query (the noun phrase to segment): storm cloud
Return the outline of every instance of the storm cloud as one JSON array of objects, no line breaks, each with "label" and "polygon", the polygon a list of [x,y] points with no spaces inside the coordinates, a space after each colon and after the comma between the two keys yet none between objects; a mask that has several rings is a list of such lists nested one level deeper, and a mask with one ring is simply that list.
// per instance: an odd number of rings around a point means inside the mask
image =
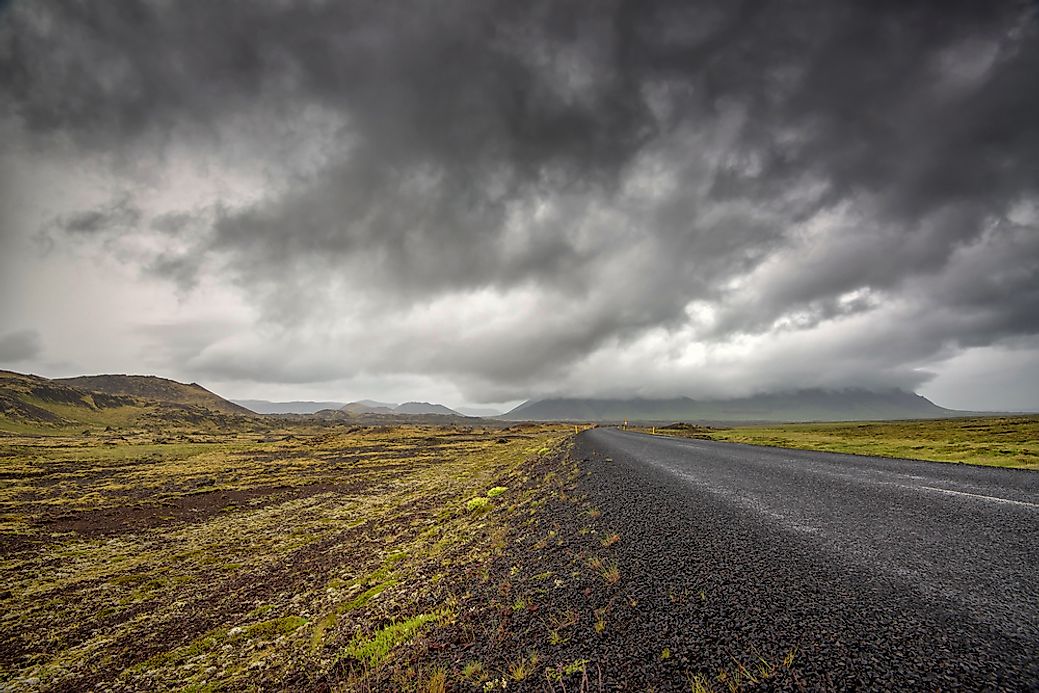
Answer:
[{"label": "storm cloud", "polygon": [[208,315],[204,332],[175,311],[134,336],[141,352],[169,354],[166,370],[228,382],[305,383],[377,377],[433,377],[467,402],[499,402],[540,395],[721,395],[809,386],[920,387],[933,365],[972,349],[1019,345],[1039,331],[1039,31],[1034,3],[1018,2],[502,2],[12,3],[0,15],[0,100],[9,161],[73,162],[93,182],[90,205],[58,207],[24,234],[45,234],[62,252],[118,258],[142,283],[161,282],[183,302],[213,292],[229,296],[225,319]]}]

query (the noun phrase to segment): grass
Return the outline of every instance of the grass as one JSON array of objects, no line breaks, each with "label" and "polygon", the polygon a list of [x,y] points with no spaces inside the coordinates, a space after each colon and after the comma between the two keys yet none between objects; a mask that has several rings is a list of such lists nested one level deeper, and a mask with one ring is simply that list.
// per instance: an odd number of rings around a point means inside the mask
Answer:
[{"label": "grass", "polygon": [[767,660],[759,655],[752,658],[748,665],[733,658],[734,666],[719,670],[713,677],[702,674],[688,676],[688,682],[691,693],[713,693],[724,691],[731,693],[747,690],[759,689],[792,668],[796,655],[796,650],[790,650],[779,663]]},{"label": "grass", "polygon": [[656,428],[657,435],[674,435],[750,444],[865,455],[1039,470],[1039,416],[1027,416],[987,417],[931,420],[794,424],[724,428]]},{"label": "grass", "polygon": [[344,656],[353,658],[363,662],[370,667],[377,667],[394,648],[412,639],[425,624],[439,620],[443,617],[444,613],[430,613],[418,615],[400,622],[396,622],[380,630],[369,638],[358,636],[347,645],[343,652]]},{"label": "grass", "polygon": [[539,658],[537,653],[531,653],[528,657],[522,658],[509,664],[508,669],[508,674],[510,679],[515,682],[519,682],[524,680],[531,676],[537,669]]}]

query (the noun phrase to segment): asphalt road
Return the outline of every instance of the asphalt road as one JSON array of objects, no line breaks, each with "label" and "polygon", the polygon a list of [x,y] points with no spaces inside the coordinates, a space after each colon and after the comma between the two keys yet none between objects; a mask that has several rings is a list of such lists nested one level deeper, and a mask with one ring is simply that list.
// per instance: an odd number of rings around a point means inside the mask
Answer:
[{"label": "asphalt road", "polygon": [[[579,436],[577,450],[590,468],[585,490],[603,506],[606,520],[625,530],[623,562],[634,591],[643,593],[647,619],[660,621],[653,630],[678,641],[691,670],[709,673],[746,656],[776,659],[785,651],[796,648],[795,677],[784,685],[809,688],[986,689],[1039,690],[1039,473],[969,466],[800,451],[697,440],[664,438],[610,429],[594,429]],[[676,589],[701,594],[700,604],[676,609],[674,595]],[[651,682],[656,673],[632,671],[631,680]],[[630,637],[649,637],[632,624]]]}]

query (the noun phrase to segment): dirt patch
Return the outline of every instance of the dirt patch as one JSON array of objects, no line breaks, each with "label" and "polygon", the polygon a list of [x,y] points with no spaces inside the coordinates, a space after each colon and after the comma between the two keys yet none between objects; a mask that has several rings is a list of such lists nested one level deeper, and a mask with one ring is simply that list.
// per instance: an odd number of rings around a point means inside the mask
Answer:
[{"label": "dirt patch", "polygon": [[242,490],[225,490],[201,491],[190,494],[165,498],[156,504],[131,507],[116,507],[60,514],[42,518],[40,525],[48,532],[73,532],[84,537],[111,536],[171,525],[205,521],[218,513],[231,511],[238,508],[253,509],[322,493],[334,492],[346,494],[357,492],[362,483],[341,484],[313,484],[296,487],[264,487]]}]

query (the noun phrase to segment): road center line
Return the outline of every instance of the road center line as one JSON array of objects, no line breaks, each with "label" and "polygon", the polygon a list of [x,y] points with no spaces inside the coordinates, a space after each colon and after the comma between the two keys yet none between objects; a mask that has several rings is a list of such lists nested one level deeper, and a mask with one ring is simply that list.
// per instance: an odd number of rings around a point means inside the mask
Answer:
[{"label": "road center line", "polygon": [[990,501],[1027,507],[1039,509],[1039,504],[979,494],[958,491],[936,487],[926,486],[916,486],[911,488],[918,488],[937,492],[952,495],[971,497]]}]

